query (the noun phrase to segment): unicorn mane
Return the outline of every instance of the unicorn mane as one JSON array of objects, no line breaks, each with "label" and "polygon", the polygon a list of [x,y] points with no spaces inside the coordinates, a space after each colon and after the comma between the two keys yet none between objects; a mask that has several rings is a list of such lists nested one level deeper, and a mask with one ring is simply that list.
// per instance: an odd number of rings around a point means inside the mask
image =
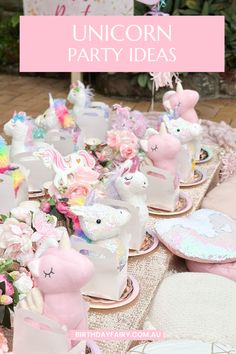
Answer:
[{"label": "unicorn mane", "polygon": [[51,147],[44,150],[45,154],[48,154],[53,162],[54,162],[57,167],[64,171],[67,169],[67,166],[62,156],[57,150],[52,147]]}]

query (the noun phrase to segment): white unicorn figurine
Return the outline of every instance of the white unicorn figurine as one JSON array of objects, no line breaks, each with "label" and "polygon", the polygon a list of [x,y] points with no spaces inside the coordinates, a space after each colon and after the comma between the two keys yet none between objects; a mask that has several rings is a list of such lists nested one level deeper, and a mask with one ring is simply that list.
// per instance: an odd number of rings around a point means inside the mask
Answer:
[{"label": "white unicorn figurine", "polygon": [[180,117],[179,118],[170,120],[167,116],[163,116],[163,120],[169,133],[177,138],[181,143],[181,144],[185,145],[190,153],[191,153],[193,160],[199,160],[201,149],[202,132],[203,132],[201,125],[198,123],[192,123],[185,120]]},{"label": "white unicorn figurine", "polygon": [[93,169],[95,165],[95,161],[93,157],[87,152],[82,150],[64,157],[52,146],[44,143],[44,146],[40,147],[37,152],[34,153],[35,156],[40,157],[43,161],[46,167],[53,169],[55,173],[54,184],[56,188],[60,188],[62,186],[67,187],[68,185],[70,175],[77,174],[81,178],[83,178],[87,181],[93,182],[97,180],[99,174],[95,171]]},{"label": "white unicorn figurine", "polygon": [[122,294],[127,285],[127,268],[129,236],[125,229],[130,220],[131,216],[127,210],[121,208],[117,208],[104,204],[96,203],[92,205],[78,206],[72,206],[71,211],[79,217],[81,227],[84,238],[88,242],[78,242],[79,237],[75,236],[71,239],[74,240],[74,247],[82,253],[87,254],[95,266],[95,274],[92,279],[82,291],[86,295],[101,297],[107,299],[118,300]]},{"label": "white unicorn figurine", "polygon": [[109,106],[102,102],[96,101],[92,101],[94,95],[91,88],[89,86],[85,87],[85,86],[81,81],[77,81],[77,84],[73,84],[71,85],[71,89],[69,93],[67,98],[70,103],[73,104],[72,113],[72,115],[78,119],[79,119],[83,109],[90,108],[98,109],[102,110],[104,118],[108,118],[109,116]]},{"label": "white unicorn figurine", "polygon": [[76,124],[74,119],[65,105],[65,100],[61,99],[53,99],[53,98],[50,92],[49,95],[49,107],[43,114],[38,116],[35,120],[36,125],[45,129],[47,132],[56,130],[57,131],[60,129],[74,129],[76,128]]},{"label": "white unicorn figurine", "polygon": [[38,143],[42,142],[44,139],[44,130],[39,128],[35,127],[33,119],[28,118],[25,112],[21,112],[17,113],[15,112],[13,116],[4,126],[3,130],[6,135],[12,138],[10,150],[10,157],[12,158],[16,155],[22,153],[28,152],[33,150],[37,147]]},{"label": "white unicorn figurine", "polygon": [[130,240],[130,249],[140,250],[146,234],[146,225],[148,220],[149,214],[146,202],[147,202],[147,195],[148,179],[142,172],[138,171],[139,164],[137,159],[132,160],[128,160],[118,168],[115,172],[110,174],[108,181],[108,186],[107,191],[109,196],[115,199],[120,199],[128,203],[138,209],[138,220],[134,220],[135,225],[139,225],[138,230],[136,229]]}]

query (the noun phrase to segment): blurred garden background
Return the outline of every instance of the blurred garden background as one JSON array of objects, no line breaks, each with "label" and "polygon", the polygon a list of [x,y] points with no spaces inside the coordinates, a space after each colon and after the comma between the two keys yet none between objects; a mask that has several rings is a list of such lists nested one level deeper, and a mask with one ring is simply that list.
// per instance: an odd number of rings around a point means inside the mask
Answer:
[{"label": "blurred garden background", "polygon": [[[47,108],[48,102],[48,92],[51,91],[55,97],[66,97],[70,82],[70,73],[35,73],[19,74],[19,18],[23,13],[23,0],[0,0],[0,102],[1,108],[0,129],[4,121],[8,119],[13,110],[22,110],[33,116],[37,115]],[[204,118],[214,119],[218,121],[222,119],[236,127],[236,0],[165,0],[161,9],[164,13],[183,16],[190,15],[209,16],[220,15],[225,15],[225,58],[226,68],[224,73],[189,73],[179,74],[185,88],[198,90],[201,96],[201,101],[198,105],[199,114]],[[148,73],[89,73],[84,75],[84,81],[92,85],[100,99],[110,104],[117,102],[124,102],[137,109],[148,111],[150,107],[152,82]],[[150,11],[150,8],[135,0],[135,15],[143,16]],[[162,109],[160,99],[166,89],[157,91],[155,109]]]}]

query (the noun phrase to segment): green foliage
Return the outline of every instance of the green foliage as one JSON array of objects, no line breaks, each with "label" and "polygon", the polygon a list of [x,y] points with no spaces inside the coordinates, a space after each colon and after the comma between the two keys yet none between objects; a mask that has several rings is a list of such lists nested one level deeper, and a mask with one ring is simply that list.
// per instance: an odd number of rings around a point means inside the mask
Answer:
[{"label": "green foliage", "polygon": [[3,65],[10,65],[18,63],[19,59],[19,14],[15,14],[14,16],[2,18],[0,21],[0,66]]},{"label": "green foliage", "polygon": [[[171,15],[199,15],[203,16],[214,15],[221,15],[225,16],[225,51],[226,69],[232,68],[236,68],[236,0],[170,0],[166,0],[166,5],[160,10],[163,12],[168,13]],[[149,7],[135,0],[135,15],[139,16],[143,15],[151,9]],[[138,78],[137,80],[133,76],[131,82],[137,82],[142,88],[144,83],[143,74],[137,74]],[[145,86],[150,85],[148,79]]]}]

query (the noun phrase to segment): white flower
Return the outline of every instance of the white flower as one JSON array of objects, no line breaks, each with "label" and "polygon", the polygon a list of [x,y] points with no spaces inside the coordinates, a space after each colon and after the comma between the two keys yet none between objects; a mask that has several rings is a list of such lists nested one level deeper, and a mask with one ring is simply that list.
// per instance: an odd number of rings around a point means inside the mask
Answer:
[{"label": "white flower", "polygon": [[20,300],[24,298],[30,291],[33,287],[33,282],[31,278],[31,277],[24,273],[21,273],[19,279],[14,282],[14,286],[16,287],[20,294],[19,295]]},{"label": "white flower", "polygon": [[32,215],[30,211],[22,207],[17,207],[11,210],[11,215],[19,221],[24,222],[29,225],[31,225],[32,219]]}]

